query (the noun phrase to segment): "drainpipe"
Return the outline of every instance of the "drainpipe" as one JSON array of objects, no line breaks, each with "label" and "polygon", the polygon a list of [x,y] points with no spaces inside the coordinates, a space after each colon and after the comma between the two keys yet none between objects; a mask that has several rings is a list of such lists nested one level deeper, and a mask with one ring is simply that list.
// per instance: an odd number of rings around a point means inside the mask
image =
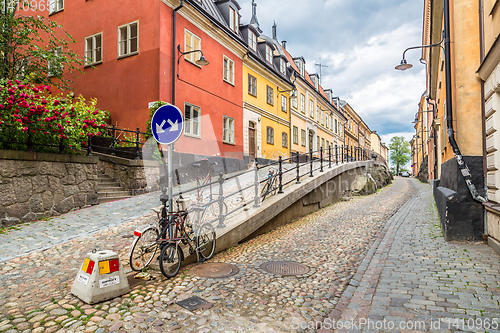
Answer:
[{"label": "drainpipe", "polygon": [[445,71],[446,93],[447,108],[446,113],[447,117],[448,137],[460,170],[471,194],[474,200],[481,202],[487,201],[481,196],[479,194],[475,186],[472,182],[470,171],[466,164],[456,141],[453,126],[453,117],[451,79],[451,63],[450,40],[450,23],[449,0],[443,0],[444,22],[444,38],[445,60]]},{"label": "drainpipe", "polygon": [[176,51],[177,53],[176,44],[176,15],[177,11],[184,7],[184,0],[181,0],[181,1],[180,5],[173,10],[173,38],[172,51],[173,49],[172,58],[172,105],[175,105],[176,82],[176,78],[175,74],[176,70]]},{"label": "drainpipe", "polygon": [[[437,174],[437,163],[438,157],[436,139],[436,130],[433,125],[433,142],[434,158],[434,162],[433,169],[434,179],[438,179]],[[431,102],[429,97],[427,97],[427,103],[431,105],[432,105],[432,110],[433,120],[436,119],[436,104],[435,102]]]}]

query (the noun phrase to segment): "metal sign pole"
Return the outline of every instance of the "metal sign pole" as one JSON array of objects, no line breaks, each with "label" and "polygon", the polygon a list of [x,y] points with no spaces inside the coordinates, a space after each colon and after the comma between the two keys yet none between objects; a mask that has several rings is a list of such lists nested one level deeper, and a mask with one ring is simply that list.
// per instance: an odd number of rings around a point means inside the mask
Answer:
[{"label": "metal sign pole", "polygon": [[172,176],[173,167],[172,154],[173,156],[172,148],[172,144],[168,144],[167,153],[167,170],[168,176],[167,174],[168,180],[168,202],[170,214],[174,211],[173,206],[173,198],[172,200],[173,192],[173,174]]}]

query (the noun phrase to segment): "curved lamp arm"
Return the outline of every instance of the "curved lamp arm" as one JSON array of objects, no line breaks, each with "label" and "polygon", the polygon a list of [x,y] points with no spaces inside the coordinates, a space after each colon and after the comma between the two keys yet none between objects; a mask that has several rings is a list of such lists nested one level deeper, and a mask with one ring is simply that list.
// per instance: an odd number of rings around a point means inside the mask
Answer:
[{"label": "curved lamp arm", "polygon": [[439,46],[443,48],[442,44],[444,40],[445,39],[441,39],[441,41],[437,43],[433,44],[418,46],[416,46],[410,47],[404,50],[402,58],[401,63],[395,67],[395,69],[400,70],[405,70],[410,68],[414,66],[412,65],[407,63],[406,58],[405,60],[405,55],[408,50],[423,48],[434,47]]},{"label": "curved lamp arm", "polygon": [[177,47],[177,49],[180,54],[177,60],[177,64],[179,65],[180,58],[184,55],[190,54],[196,52],[200,52],[201,54],[201,55],[200,59],[196,60],[195,63],[201,66],[204,66],[209,64],[211,63],[207,60],[205,58],[202,51],[200,50],[195,50],[186,52],[182,52],[180,48],[180,43]]}]

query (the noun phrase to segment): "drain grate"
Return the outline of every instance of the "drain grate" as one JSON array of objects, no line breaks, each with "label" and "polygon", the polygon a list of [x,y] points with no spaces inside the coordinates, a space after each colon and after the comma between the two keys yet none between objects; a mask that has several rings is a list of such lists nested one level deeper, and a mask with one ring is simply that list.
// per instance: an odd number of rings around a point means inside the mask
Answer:
[{"label": "drain grate", "polygon": [[260,268],[269,273],[276,274],[276,275],[293,276],[302,275],[308,273],[310,269],[306,266],[302,264],[296,262],[288,261],[275,261],[273,262],[267,262],[261,265]]},{"label": "drain grate", "polygon": [[235,265],[224,263],[210,262],[212,263],[206,263],[198,265],[190,269],[190,273],[197,276],[207,278],[222,278],[232,276],[238,273],[239,269]]},{"label": "drain grate", "polygon": [[209,302],[201,298],[196,296],[193,296],[178,302],[176,304],[188,310],[189,311],[193,311],[205,305],[206,304],[210,304]]}]

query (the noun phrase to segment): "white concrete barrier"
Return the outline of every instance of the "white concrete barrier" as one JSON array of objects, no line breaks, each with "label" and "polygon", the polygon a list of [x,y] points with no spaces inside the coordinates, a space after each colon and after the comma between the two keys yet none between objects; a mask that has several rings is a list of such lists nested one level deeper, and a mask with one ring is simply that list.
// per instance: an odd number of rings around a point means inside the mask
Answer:
[{"label": "white concrete barrier", "polygon": [[122,295],[130,291],[130,287],[119,258],[117,254],[109,250],[102,250],[96,251],[88,252],[84,261],[81,265],[71,289],[71,293],[79,298],[83,301],[89,304],[93,304],[114,298]]}]

